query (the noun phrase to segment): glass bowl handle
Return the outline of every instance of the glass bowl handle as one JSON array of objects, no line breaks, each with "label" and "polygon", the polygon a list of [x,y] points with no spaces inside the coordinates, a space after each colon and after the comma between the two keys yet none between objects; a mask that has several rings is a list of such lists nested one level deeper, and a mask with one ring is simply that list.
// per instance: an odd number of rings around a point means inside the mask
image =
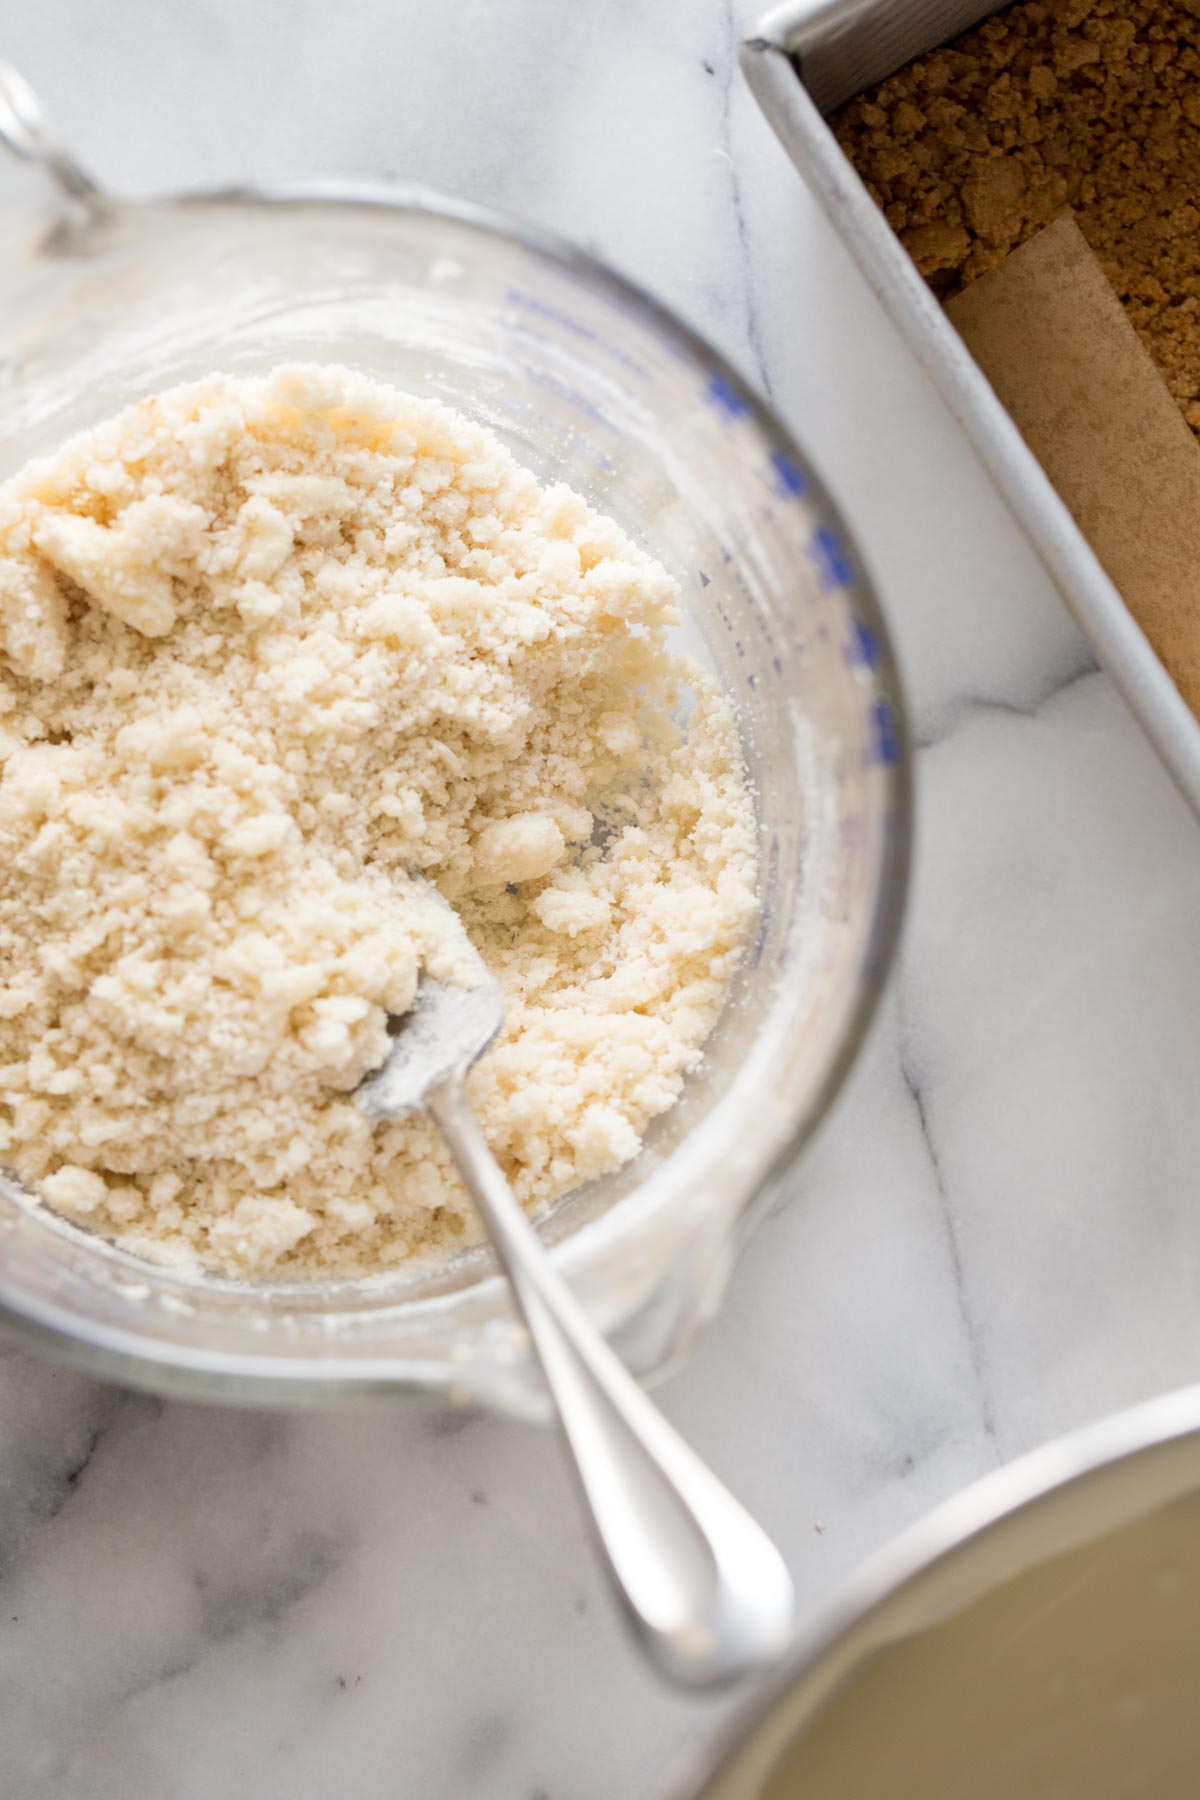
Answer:
[{"label": "glass bowl handle", "polygon": [[0,142],[15,158],[38,165],[48,174],[62,198],[68,202],[72,212],[84,214],[91,220],[107,217],[113,212],[115,203],[59,142],[48,125],[37,95],[19,71],[9,63],[0,61]]}]

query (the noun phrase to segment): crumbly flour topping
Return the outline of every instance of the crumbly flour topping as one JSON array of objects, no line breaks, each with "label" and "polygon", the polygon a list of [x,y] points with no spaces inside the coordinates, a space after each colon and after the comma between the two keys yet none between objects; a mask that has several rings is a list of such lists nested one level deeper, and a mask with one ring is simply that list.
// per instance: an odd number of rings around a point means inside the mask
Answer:
[{"label": "crumbly flour topping", "polygon": [[262,379],[211,379],[148,398],[0,486],[0,1159],[52,1208],[159,1262],[269,1279],[369,1274],[479,1234],[438,1134],[424,1118],[375,1128],[355,1108],[351,1090],[387,1051],[386,1018],[409,1007],[422,969],[449,980],[463,972],[459,929],[414,876],[437,884],[506,994],[508,1028],[470,1080],[483,1128],[524,1204],[544,1202],[634,1156],[647,1122],[672,1104],[714,1021],[754,907],[753,819],[730,710],[707,676],[665,648],[678,597],[669,575],[565,486],[542,488],[490,434],[444,406],[397,392],[340,367],[288,366]]}]

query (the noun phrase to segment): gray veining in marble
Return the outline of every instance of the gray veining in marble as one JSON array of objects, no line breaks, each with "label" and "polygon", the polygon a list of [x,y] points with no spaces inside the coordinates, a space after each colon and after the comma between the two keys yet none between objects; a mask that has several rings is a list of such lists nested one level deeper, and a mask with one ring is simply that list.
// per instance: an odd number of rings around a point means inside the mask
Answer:
[{"label": "gray veining in marble", "polygon": [[[1200,1106],[1200,836],[966,450],[758,116],[736,69],[736,43],[756,8],[714,0],[485,0],[260,4],[0,0],[3,46],[101,177],[126,190],[311,173],[407,177],[527,214],[579,237],[674,304],[771,391],[848,509],[896,623],[919,735],[919,847],[914,902],[899,976],[865,1059],[793,1188],[752,1241],[724,1312],[663,1398],[670,1413],[779,1538],[811,1618],[845,1570],[933,1501],[1047,1436],[1200,1374]],[[531,1427],[410,1407],[304,1418],[157,1404],[7,1352],[0,1355],[0,1791],[7,1800],[394,1800],[649,1800],[680,1753],[712,1730],[722,1708],[666,1694],[633,1658],[596,1571],[553,1439]]]}]

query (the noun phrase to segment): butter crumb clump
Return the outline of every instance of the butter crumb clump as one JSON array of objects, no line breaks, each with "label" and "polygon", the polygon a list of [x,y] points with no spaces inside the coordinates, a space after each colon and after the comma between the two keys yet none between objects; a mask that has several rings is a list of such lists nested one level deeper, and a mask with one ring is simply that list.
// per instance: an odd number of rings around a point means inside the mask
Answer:
[{"label": "butter crumb clump", "polygon": [[[668,574],[565,486],[542,488],[489,433],[452,411],[338,368],[298,365],[253,380],[215,377],[146,399],[0,486],[0,1158],[48,1205],[154,1261],[246,1278],[363,1276],[479,1235],[439,1136],[422,1118],[376,1129],[353,1106],[352,1089],[387,1051],[386,1018],[410,1006],[421,972],[463,978],[463,928],[499,977],[509,1013],[505,1035],[471,1077],[483,1127],[525,1205],[545,1202],[634,1156],[648,1121],[673,1103],[714,1022],[755,904],[752,814],[730,710],[709,679],[665,648],[678,597]],[[427,881],[453,903],[462,926],[430,897]]]}]

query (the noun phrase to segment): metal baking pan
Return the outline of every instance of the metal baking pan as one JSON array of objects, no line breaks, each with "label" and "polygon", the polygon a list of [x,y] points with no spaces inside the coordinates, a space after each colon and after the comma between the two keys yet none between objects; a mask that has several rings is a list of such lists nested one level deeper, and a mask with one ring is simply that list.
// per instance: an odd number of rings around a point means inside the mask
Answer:
[{"label": "metal baking pan", "polygon": [[743,46],[742,63],[749,83],[774,130],[951,411],[967,434],[1077,621],[1197,816],[1200,812],[1200,726],[1017,429],[833,136],[825,119],[834,109],[912,60],[1001,9],[992,0],[789,0],[769,13]]}]

